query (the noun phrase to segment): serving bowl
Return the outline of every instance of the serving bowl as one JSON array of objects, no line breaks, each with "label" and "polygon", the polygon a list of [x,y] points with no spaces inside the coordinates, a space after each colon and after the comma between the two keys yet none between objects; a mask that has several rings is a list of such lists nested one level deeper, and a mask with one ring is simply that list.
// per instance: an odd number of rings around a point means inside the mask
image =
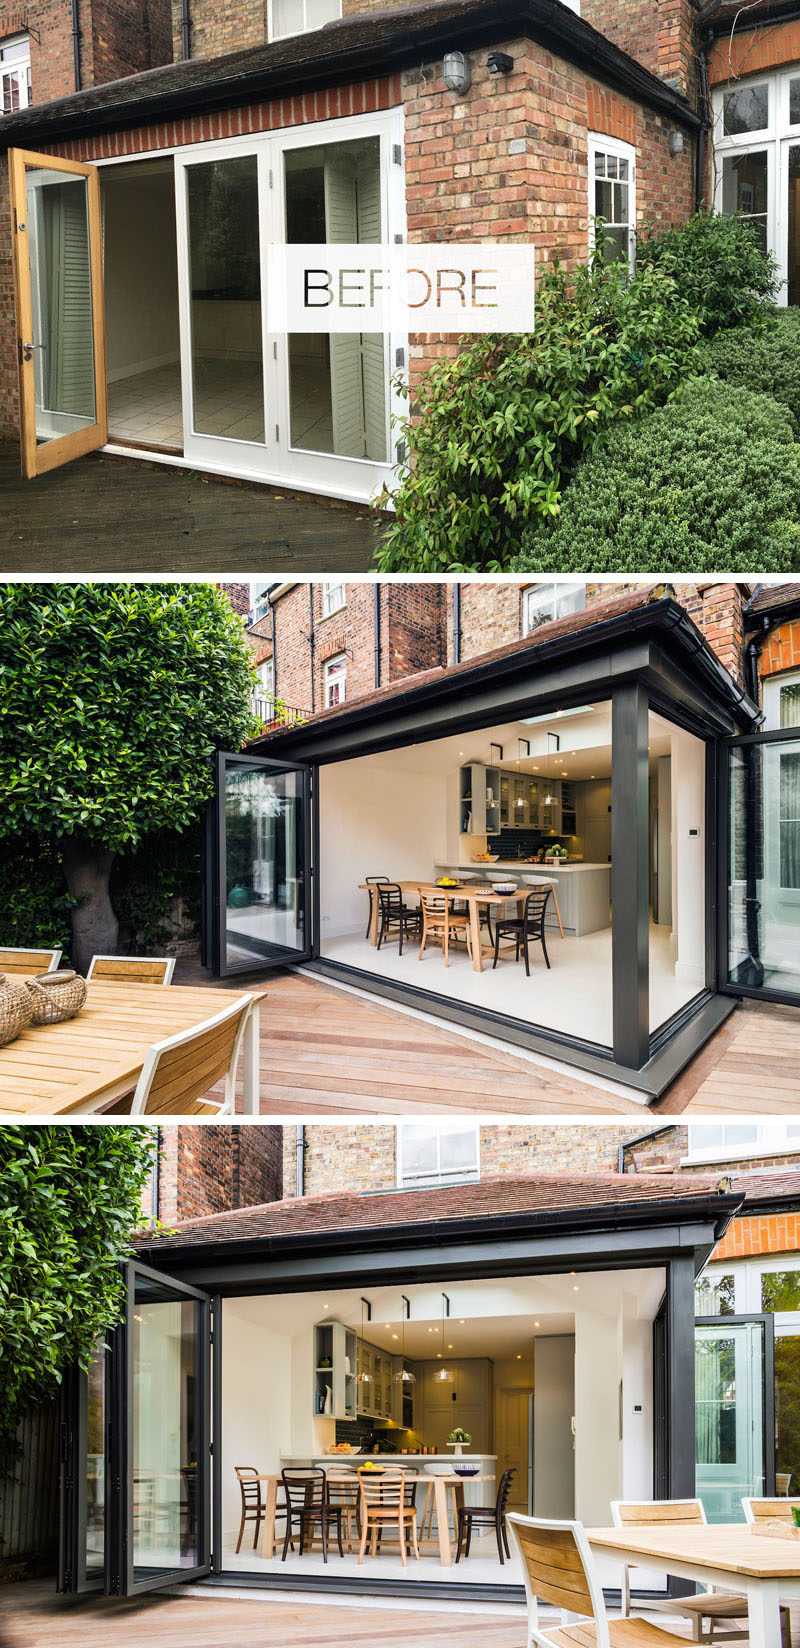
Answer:
[{"label": "serving bowl", "polygon": [[510,894],[519,891],[518,885],[514,882],[492,882],[493,891],[500,894]]},{"label": "serving bowl", "polygon": [[470,1477],[478,1475],[481,1467],[477,1464],[469,1464],[469,1465],[454,1463],[453,1468],[456,1474],[462,1477]]}]

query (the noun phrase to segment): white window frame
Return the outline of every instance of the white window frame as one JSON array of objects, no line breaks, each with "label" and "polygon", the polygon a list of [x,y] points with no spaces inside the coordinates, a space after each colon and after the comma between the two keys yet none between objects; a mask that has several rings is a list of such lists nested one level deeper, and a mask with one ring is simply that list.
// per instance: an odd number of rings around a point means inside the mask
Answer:
[{"label": "white window frame", "polygon": [[[341,652],[324,661],[324,708],[338,707],[346,702],[347,666],[346,653]],[[341,689],[335,697],[331,697],[331,688],[338,685]]]},{"label": "white window frame", "polygon": [[258,678],[259,688],[257,695],[259,698],[270,699],[274,698],[274,659],[271,657],[262,661],[255,667]]},{"label": "white window frame", "polygon": [[[6,114],[15,113],[32,105],[30,40],[28,35],[22,33],[0,40],[0,119]],[[5,110],[5,81],[16,82],[19,88],[20,98],[16,109]],[[19,47],[25,48],[16,55],[6,57],[7,52],[12,51],[16,52]]]},{"label": "white window frame", "polygon": [[329,580],[323,580],[321,601],[322,609],[322,618],[326,619],[344,608],[347,602],[346,585],[345,581]]},{"label": "white window frame", "polygon": [[628,266],[632,272],[635,265],[636,224],[636,151],[633,146],[619,139],[608,137],[601,133],[588,132],[588,231],[589,253],[593,253],[595,242],[595,170],[595,155],[599,152],[629,160],[628,198],[629,203],[628,218]]},{"label": "white window frame", "polygon": [[270,608],[270,596],[273,589],[277,587],[275,583],[253,580],[249,581],[249,610],[251,623],[259,622],[268,616]]},{"label": "white window frame", "polygon": [[[705,1267],[696,1280],[698,1285],[704,1279],[713,1285],[716,1276],[731,1275],[734,1280],[734,1309],[732,1314],[741,1315],[762,1314],[761,1285],[763,1275],[790,1270],[800,1270],[800,1251],[789,1250],[783,1253],[752,1257],[744,1259],[714,1261]],[[800,1311],[773,1312],[775,1336],[800,1333]],[[722,1314],[719,1319],[722,1324],[729,1318]]]},{"label": "white window frame", "polygon": [[[756,1140],[737,1144],[708,1145],[704,1143],[700,1129],[709,1125],[733,1128],[741,1123],[688,1124],[688,1151],[680,1165],[692,1166],[702,1163],[722,1163],[732,1161],[750,1162],[769,1156],[800,1154],[800,1123],[787,1123],[776,1121],[759,1120],[754,1123],[756,1130]],[[788,1133],[789,1126],[797,1126],[798,1131],[792,1138]],[[798,1194],[800,1198],[800,1173],[798,1179]]]},{"label": "white window frame", "polygon": [[[577,580],[549,579],[538,581],[525,587],[523,591],[522,606],[522,626],[523,636],[527,636],[541,625],[531,625],[530,616],[531,598],[536,594],[541,595],[542,591],[553,589],[553,619],[585,610],[586,582]],[[577,607],[568,607],[566,612],[559,613],[559,603],[575,592],[577,588],[583,596],[582,604]],[[545,619],[541,622],[548,622],[553,620]]]},{"label": "white window frame", "polygon": [[[727,156],[767,151],[767,245],[778,261],[781,282],[777,298],[778,304],[785,305],[788,297],[788,150],[790,146],[800,146],[800,122],[790,125],[790,81],[800,79],[800,65],[796,64],[778,71],[753,73],[734,83],[727,83],[715,89],[712,95],[714,180],[713,195],[715,210],[722,211],[722,159]],[[723,134],[724,93],[763,83],[769,86],[769,114],[767,126],[759,131],[727,136]]]},{"label": "white window frame", "polygon": [[[478,1182],[480,1178],[480,1122],[462,1121],[456,1122],[427,1123],[411,1122],[396,1125],[396,1182],[398,1187],[404,1189],[420,1189]],[[404,1166],[404,1130],[412,1127],[418,1130],[422,1127],[435,1138],[437,1147],[437,1168],[429,1174],[407,1175]],[[442,1140],[449,1134],[472,1132],[475,1146],[474,1165],[454,1172],[443,1171],[441,1161]]]},{"label": "white window frame", "polygon": [[763,731],[782,730],[791,730],[782,728],[780,717],[780,701],[781,689],[787,686],[800,686],[800,670],[783,672],[763,679],[763,705],[765,716]]},{"label": "white window frame", "polygon": [[[275,0],[268,0],[268,39],[270,43],[280,40],[297,37],[303,34],[314,32],[319,28],[326,26],[326,24],[309,25],[307,20],[308,12],[308,0],[298,0],[302,8],[303,20],[303,26],[299,29],[290,31],[280,34],[275,31],[274,20]],[[341,19],[342,13],[341,0],[339,1],[337,17]],[[333,21],[333,18],[326,21]]]}]

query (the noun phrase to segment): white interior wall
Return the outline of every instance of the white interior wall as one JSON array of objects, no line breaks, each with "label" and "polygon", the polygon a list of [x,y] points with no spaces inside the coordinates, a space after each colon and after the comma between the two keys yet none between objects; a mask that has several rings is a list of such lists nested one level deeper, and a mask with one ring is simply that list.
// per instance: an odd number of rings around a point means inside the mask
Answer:
[{"label": "white interior wall", "polygon": [[671,787],[672,805],[672,829],[675,853],[673,880],[673,909],[676,915],[677,947],[675,966],[675,976],[701,987],[705,976],[705,744],[684,730],[674,729],[672,735]]},{"label": "white interior wall", "polygon": [[[242,1502],[235,1472],[236,1465],[254,1465],[262,1472],[280,1470],[280,1456],[291,1428],[292,1394],[292,1341],[277,1329],[277,1318],[262,1308],[271,1301],[259,1299],[225,1300],[222,1307],[222,1447],[218,1457],[221,1462],[223,1498],[223,1538],[227,1548],[237,1539]],[[246,1528],[243,1549],[254,1533]]]},{"label": "white interior wall", "polygon": [[353,933],[365,933],[368,911],[367,895],[358,889],[366,874],[386,874],[401,880],[434,875],[434,860],[446,857],[446,776],[400,771],[366,758],[324,766],[320,772],[320,890],[321,942],[323,953],[326,939]]},{"label": "white interior wall", "polygon": [[171,165],[163,170],[149,170],[138,177],[126,168],[109,167],[103,174],[104,277],[107,339],[107,373],[109,382],[179,360],[179,337],[176,230],[173,169]]}]

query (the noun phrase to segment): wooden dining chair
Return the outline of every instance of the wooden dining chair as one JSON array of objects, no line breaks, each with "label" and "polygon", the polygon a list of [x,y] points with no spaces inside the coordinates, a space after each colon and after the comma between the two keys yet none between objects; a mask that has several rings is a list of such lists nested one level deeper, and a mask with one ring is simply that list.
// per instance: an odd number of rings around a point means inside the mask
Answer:
[{"label": "wooden dining chair", "polygon": [[497,965],[501,937],[515,938],[515,961],[519,961],[521,949],[523,953],[526,975],[530,977],[529,942],[537,942],[541,944],[546,966],[551,969],[545,941],[545,915],[551,892],[549,888],[534,888],[526,897],[522,916],[508,917],[504,915],[495,917],[495,937],[493,970]]},{"label": "wooden dining chair", "polygon": [[792,1498],[780,1496],[772,1498],[743,1497],[741,1501],[746,1521],[751,1524],[760,1522],[777,1520],[791,1525],[793,1521],[792,1508],[800,1508],[800,1498]]},{"label": "wooden dining chair", "polygon": [[[219,1013],[197,1026],[179,1032],[149,1049],[131,1104],[130,1116],[201,1113],[206,1110],[216,1116],[234,1114],[236,1069],[247,1019],[253,1003],[253,996],[249,994],[237,998]],[[210,1090],[222,1079],[225,1083],[224,1099],[210,1098]]]},{"label": "wooden dining chair", "polygon": [[413,1496],[408,1500],[409,1473],[399,1468],[374,1473],[362,1470],[358,1472],[360,1493],[361,1539],[358,1562],[361,1566],[368,1539],[371,1540],[371,1557],[375,1557],[380,1536],[383,1531],[397,1529],[402,1565],[407,1566],[406,1539],[410,1536],[412,1549],[417,1561],[420,1557],[417,1534],[417,1514]]},{"label": "wooden dining chair", "polygon": [[87,981],[100,979],[112,982],[117,981],[132,983],[137,982],[168,985],[172,982],[176,961],[175,957],[141,957],[94,955],[87,974]]},{"label": "wooden dining chair", "polygon": [[331,1505],[341,1507],[343,1535],[348,1551],[352,1551],[354,1539],[358,1540],[361,1532],[359,1484],[356,1469],[341,1467],[329,1467],[326,1471],[328,1500]]},{"label": "wooden dining chair", "polygon": [[[368,875],[364,877],[367,888],[376,887],[381,884],[386,885],[390,885],[390,878],[382,875]],[[373,908],[373,899],[376,895],[371,892],[368,894],[369,904],[369,914],[365,938],[369,940],[372,926]]]},{"label": "wooden dining chair", "polygon": [[471,957],[470,921],[468,911],[464,913],[454,910],[452,900],[446,895],[440,897],[420,890],[420,901],[422,920],[421,945],[418,958],[421,960],[429,938],[442,946],[445,966],[449,966],[449,948],[451,943],[462,941],[466,943],[467,951]]},{"label": "wooden dining chair", "polygon": [[[748,1607],[747,1597],[709,1588],[698,1590],[697,1595],[675,1598],[648,1600],[647,1609],[662,1609],[672,1614],[682,1614],[690,1619],[693,1642],[742,1639],[748,1636],[748,1629],[726,1629],[720,1632],[715,1629],[717,1622],[742,1619],[747,1623]],[[647,1501],[615,1501],[611,1503],[612,1519],[616,1527],[670,1526],[677,1527],[706,1524],[706,1515],[702,1500],[695,1498],[684,1500]],[[630,1616],[630,1568],[627,1564],[623,1566],[622,1587],[622,1610],[624,1618]]]},{"label": "wooden dining chair", "polygon": [[57,971],[63,954],[60,948],[42,950],[0,946],[0,974],[39,974]]},{"label": "wooden dining chair", "polygon": [[[574,1521],[545,1521],[510,1512],[506,1519],[522,1568],[527,1600],[528,1648],[615,1648],[677,1648],[687,1640],[643,1618],[610,1620],[606,1611],[600,1576],[583,1525]],[[579,1616],[568,1623],[539,1626],[539,1602],[555,1607],[564,1616]]]},{"label": "wooden dining chair", "polygon": [[506,1527],[506,1511],[513,1478],[517,1468],[511,1467],[502,1472],[494,1505],[486,1506],[459,1505],[457,1522],[458,1540],[456,1562],[460,1560],[463,1551],[464,1557],[469,1558],[473,1527],[494,1527],[500,1564],[504,1564],[504,1555],[510,1557]]},{"label": "wooden dining chair", "polygon": [[332,1527],[337,1537],[339,1556],[344,1556],[342,1541],[342,1507],[329,1503],[325,1470],[317,1467],[287,1467],[281,1472],[287,1507],[287,1525],[281,1561],[285,1561],[296,1528],[299,1535],[300,1556],[304,1554],[306,1544],[313,1541],[315,1526],[320,1526],[323,1560],[327,1564],[329,1534]]},{"label": "wooden dining chair", "polygon": [[557,893],[557,888],[554,882],[545,875],[523,874],[520,878],[525,885],[535,886],[550,887],[554,910],[561,938],[563,938],[564,934]]},{"label": "wooden dining chair", "polygon": [[[257,1548],[259,1532],[266,1511],[259,1472],[255,1466],[235,1466],[235,1473],[239,1484],[241,1496],[241,1519],[235,1553],[239,1553],[246,1525],[255,1522],[253,1549]],[[286,1517],[286,1505],[284,1496],[283,1502],[279,1499],[276,1505],[275,1521]]]},{"label": "wooden dining chair", "polygon": [[410,906],[405,903],[400,886],[394,883],[381,883],[376,886],[379,903],[379,926],[377,946],[379,950],[387,937],[391,938],[393,930],[399,934],[399,954],[402,955],[404,937],[410,932],[416,934],[419,928],[419,910]]}]

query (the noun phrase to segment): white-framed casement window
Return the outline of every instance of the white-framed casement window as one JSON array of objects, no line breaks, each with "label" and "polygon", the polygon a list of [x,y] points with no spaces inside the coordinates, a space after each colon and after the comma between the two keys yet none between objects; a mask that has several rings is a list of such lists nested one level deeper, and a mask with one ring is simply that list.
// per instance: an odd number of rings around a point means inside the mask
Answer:
[{"label": "white-framed casement window", "polygon": [[725,214],[743,213],[753,225],[761,245],[777,259],[781,284],[777,301],[794,305],[800,303],[800,207],[797,184],[800,173],[800,69],[796,67],[771,74],[760,74],[715,90],[712,101],[714,144],[714,207]]},{"label": "white-framed casement window", "polygon": [[595,219],[603,222],[606,262],[625,261],[632,270],[635,260],[635,237],[636,215],[635,189],[636,155],[634,147],[620,140],[589,132],[588,144],[589,232],[590,251],[594,246],[596,237]]},{"label": "white-framed casement window", "polygon": [[322,617],[327,618],[346,606],[346,584],[342,581],[322,581]]},{"label": "white-framed casement window", "polygon": [[256,668],[258,683],[255,696],[259,703],[270,706],[274,699],[274,660],[270,658],[259,663]]},{"label": "white-framed casement window", "polygon": [[4,114],[12,114],[31,105],[31,77],[30,42],[28,36],[17,36],[0,42],[0,111]]},{"label": "white-framed casement window", "polygon": [[777,730],[797,728],[800,724],[800,670],[765,679],[763,686],[763,706],[765,715],[764,730]]},{"label": "white-framed casement window", "polygon": [[396,1130],[397,1185],[402,1188],[420,1188],[474,1182],[480,1178],[480,1134],[478,1122],[402,1123]]},{"label": "white-framed casement window", "polygon": [[250,623],[256,623],[268,615],[270,602],[270,593],[275,587],[275,581],[264,582],[251,580],[249,592],[250,616]]},{"label": "white-framed casement window", "polygon": [[555,580],[535,584],[526,588],[523,593],[523,632],[526,636],[546,622],[585,610],[586,600],[585,583]]},{"label": "white-framed casement window", "polygon": [[769,1157],[785,1154],[800,1153],[800,1122],[760,1121],[755,1120],[739,1123],[702,1123],[690,1124],[688,1130],[688,1152],[684,1163],[694,1165],[703,1162],[711,1163]]},{"label": "white-framed casement window", "polygon": [[346,693],[346,676],[347,672],[346,655],[342,653],[327,660],[324,666],[324,703],[326,708],[345,703]]},{"label": "white-framed casement window", "polygon": [[268,0],[268,29],[270,41],[314,31],[341,17],[341,0]]}]

